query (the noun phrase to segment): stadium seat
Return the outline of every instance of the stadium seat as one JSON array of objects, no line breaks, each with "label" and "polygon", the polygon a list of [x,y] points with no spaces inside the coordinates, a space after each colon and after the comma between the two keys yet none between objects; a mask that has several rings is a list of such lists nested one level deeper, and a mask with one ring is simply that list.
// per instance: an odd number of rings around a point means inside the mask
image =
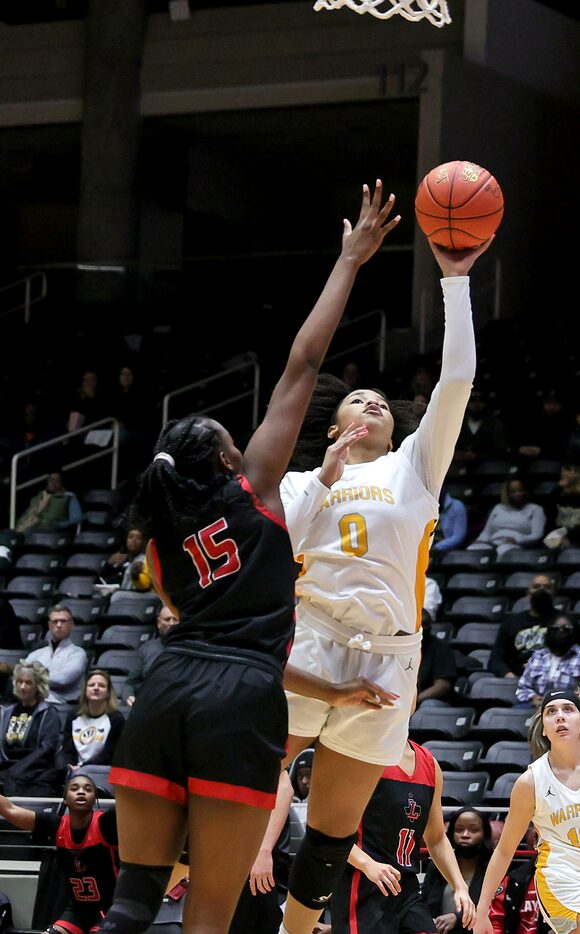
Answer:
[{"label": "stadium seat", "polygon": [[81,525],[82,530],[107,530],[113,528],[111,515],[107,512],[103,510],[88,510],[84,516]]},{"label": "stadium seat", "polygon": [[56,554],[48,552],[48,553],[28,552],[19,556],[14,565],[14,570],[21,573],[32,574],[37,574],[43,576],[53,576],[58,570],[61,564],[61,558]]},{"label": "stadium seat", "polygon": [[451,642],[454,647],[468,652],[474,648],[491,648],[495,642],[499,628],[499,623],[489,622],[470,622],[462,624],[457,630]]},{"label": "stadium seat", "polygon": [[70,609],[75,621],[87,623],[92,622],[99,618],[104,612],[107,602],[105,598],[101,597],[92,597],[91,599],[68,597],[60,601]]},{"label": "stadium seat", "polygon": [[142,644],[150,639],[156,632],[156,627],[148,624],[131,624],[127,625],[119,624],[113,624],[104,629],[101,636],[96,641],[96,646],[121,647],[138,649]]},{"label": "stadium seat", "polygon": [[153,623],[162,604],[159,598],[154,592],[142,593],[127,591],[117,591],[111,595],[110,602],[105,614],[107,618],[106,625],[135,621],[143,623]]},{"label": "stadium seat", "polygon": [[70,637],[73,642],[86,650],[91,650],[99,636],[101,627],[98,622],[87,622],[85,623],[76,623],[74,628],[71,633]]},{"label": "stadium seat", "polygon": [[505,614],[509,605],[508,597],[501,596],[462,596],[455,599],[445,615],[452,620],[473,621],[499,621]]},{"label": "stadium seat", "polygon": [[528,587],[531,582],[536,575],[536,571],[526,570],[519,570],[511,573],[506,576],[501,585],[501,590],[512,599],[516,599],[523,595],[526,595]]},{"label": "stadium seat", "polygon": [[446,552],[441,558],[439,562],[440,567],[445,570],[449,569],[469,571],[484,571],[492,567],[494,563],[494,553],[478,550],[459,549]]},{"label": "stadium seat", "polygon": [[442,803],[446,805],[455,804],[462,806],[476,806],[481,803],[490,784],[490,779],[488,773],[484,771],[471,771],[463,772],[442,770],[443,778]]},{"label": "stadium seat", "polygon": [[482,803],[483,805],[488,806],[495,804],[502,806],[509,804],[509,800],[514,783],[520,776],[522,772],[507,772],[497,777],[492,787],[486,790]]},{"label": "stadium seat", "polygon": [[93,530],[81,530],[75,537],[73,544],[75,551],[87,551],[91,550],[109,554],[113,553],[118,547],[122,538],[122,533],[118,530],[105,531]]},{"label": "stadium seat", "polygon": [[554,562],[554,555],[549,549],[533,549],[513,548],[506,552],[500,557],[496,558],[496,566],[500,569],[504,569],[508,572],[516,570],[528,570],[537,573],[548,571],[552,566]]},{"label": "stadium seat", "polygon": [[293,802],[289,810],[290,828],[290,835],[289,852],[291,859],[295,856],[304,835],[306,827],[307,800],[300,802]]},{"label": "stadium seat", "polygon": [[560,461],[545,459],[538,459],[529,464],[526,473],[528,481],[530,485],[537,480],[551,480],[557,482],[560,477],[561,467]]},{"label": "stadium seat", "polygon": [[10,598],[9,602],[18,618],[31,623],[35,623],[45,618],[51,603],[45,599],[38,598]]},{"label": "stadium seat", "polygon": [[500,575],[492,572],[460,572],[452,575],[448,580],[445,589],[445,595],[452,599],[462,595],[473,595],[492,594],[496,592],[500,581]]},{"label": "stadium seat", "polygon": [[575,600],[580,598],[580,571],[575,571],[568,576],[562,583],[560,589],[563,593],[568,595]]},{"label": "stadium seat", "polygon": [[411,738],[420,743],[433,739],[444,739],[463,738],[467,734],[475,719],[477,713],[473,707],[444,707],[420,706],[410,718],[409,729]]},{"label": "stadium seat", "polygon": [[532,760],[529,744],[525,740],[515,741],[501,740],[490,745],[484,757],[480,757],[475,767],[485,769],[488,773],[492,782],[506,772],[524,771]]},{"label": "stadium seat", "polygon": [[468,652],[468,657],[472,657],[479,661],[482,667],[482,669],[486,670],[488,666],[491,653],[491,648],[482,648],[480,649],[473,649]]},{"label": "stadium seat", "polygon": [[511,474],[516,472],[516,468],[507,461],[496,459],[489,459],[481,462],[476,468],[474,472],[475,476],[481,478],[485,478],[489,480],[503,481]]},{"label": "stadium seat", "polygon": [[19,596],[31,598],[52,598],[57,584],[57,579],[51,576],[19,575],[12,578],[6,587],[5,592],[9,597],[14,596]]},{"label": "stadium seat", "polygon": [[455,630],[453,623],[449,622],[436,622],[431,624],[431,632],[432,636],[440,641],[448,642],[453,637]]},{"label": "stadium seat", "polygon": [[30,531],[25,536],[25,546],[27,551],[50,552],[50,551],[63,552],[73,539],[73,532],[61,531]]},{"label": "stadium seat", "polygon": [[102,668],[108,671],[120,674],[127,674],[135,667],[139,660],[139,657],[136,650],[132,649],[116,649],[106,649],[96,656],[95,661],[92,667]]},{"label": "stadium seat", "polygon": [[528,725],[533,715],[533,711],[515,707],[503,707],[491,706],[482,711],[476,724],[472,724],[467,734],[469,738],[480,739],[487,748],[496,741],[509,740],[527,739]]},{"label": "stadium seat", "polygon": [[562,570],[565,574],[565,569],[568,567],[575,568],[580,567],[580,548],[574,547],[568,547],[561,551],[558,555],[555,563],[558,570]]},{"label": "stadium seat", "polygon": [[[554,596],[553,601],[555,608],[560,612],[572,612],[574,603],[569,597],[568,597],[559,594]],[[526,611],[529,609],[529,598],[527,595],[518,598],[509,609],[508,613],[518,613]]]},{"label": "stadium seat", "polygon": [[21,642],[23,647],[26,651],[30,651],[33,645],[41,640],[43,635],[43,626],[39,623],[21,623],[19,627]]},{"label": "stadium seat", "polygon": [[474,767],[474,763],[479,759],[484,747],[481,741],[462,739],[452,740],[428,740],[423,744],[432,754],[439,764],[442,770],[470,771]]},{"label": "stadium seat", "polygon": [[513,705],[516,701],[516,692],[518,681],[516,678],[501,678],[488,675],[479,679],[471,685],[469,695],[469,702],[476,700],[503,702],[507,705]]},{"label": "stadium seat", "polygon": [[82,499],[82,504],[85,510],[100,509],[113,512],[118,510],[122,501],[122,497],[118,490],[104,489],[93,489],[85,493]]},{"label": "stadium seat", "polygon": [[60,581],[58,588],[59,600],[66,602],[68,597],[79,598],[91,598],[95,595],[94,584],[98,582],[98,578],[94,576],[73,575],[75,576],[67,576]]},{"label": "stadium seat", "polygon": [[99,575],[107,565],[108,554],[93,552],[89,553],[83,552],[78,552],[70,555],[63,566],[67,573],[72,574],[88,574]]},{"label": "stadium seat", "polygon": [[0,648],[0,663],[9,664],[7,665],[13,666],[19,662],[24,657],[24,650],[21,648],[10,649]]}]

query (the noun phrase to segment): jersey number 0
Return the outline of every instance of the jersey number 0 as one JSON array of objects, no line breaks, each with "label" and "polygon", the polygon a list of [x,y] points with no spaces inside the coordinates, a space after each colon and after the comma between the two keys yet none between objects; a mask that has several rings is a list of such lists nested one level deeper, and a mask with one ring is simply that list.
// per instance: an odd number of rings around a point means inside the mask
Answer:
[{"label": "jersey number 0", "polygon": [[237,545],[232,538],[223,538],[217,541],[217,536],[228,529],[227,521],[222,517],[210,525],[187,537],[183,543],[183,548],[190,556],[199,575],[200,588],[204,589],[219,579],[237,573],[241,567]]}]

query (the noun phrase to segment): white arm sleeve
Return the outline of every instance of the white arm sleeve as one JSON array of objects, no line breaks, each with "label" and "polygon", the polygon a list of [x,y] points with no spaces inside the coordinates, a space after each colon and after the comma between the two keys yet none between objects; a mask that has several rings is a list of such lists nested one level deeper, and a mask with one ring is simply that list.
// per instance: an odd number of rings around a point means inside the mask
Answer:
[{"label": "white arm sleeve", "polygon": [[294,554],[299,554],[301,550],[301,544],[308,532],[311,523],[318,512],[325,498],[330,491],[317,477],[313,472],[290,472],[285,475],[280,486],[280,494],[285,513],[286,523],[290,537]]},{"label": "white arm sleeve", "polygon": [[445,314],[445,328],[440,379],[434,389],[428,406],[417,431],[404,440],[401,447],[429,492],[437,499],[451,462],[475,375],[476,357],[469,288],[469,276],[444,278],[440,280],[443,290]]}]

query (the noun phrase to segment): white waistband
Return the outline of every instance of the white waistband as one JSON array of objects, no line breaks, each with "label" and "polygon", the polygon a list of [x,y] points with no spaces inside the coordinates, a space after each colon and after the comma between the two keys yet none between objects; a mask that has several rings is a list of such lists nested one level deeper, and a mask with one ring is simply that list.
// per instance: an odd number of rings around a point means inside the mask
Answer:
[{"label": "white waistband", "polygon": [[422,639],[422,628],[413,634],[392,636],[377,635],[345,626],[332,618],[308,602],[300,601],[300,615],[305,617],[305,623],[322,635],[346,647],[377,654],[392,655],[408,654],[420,648]]}]

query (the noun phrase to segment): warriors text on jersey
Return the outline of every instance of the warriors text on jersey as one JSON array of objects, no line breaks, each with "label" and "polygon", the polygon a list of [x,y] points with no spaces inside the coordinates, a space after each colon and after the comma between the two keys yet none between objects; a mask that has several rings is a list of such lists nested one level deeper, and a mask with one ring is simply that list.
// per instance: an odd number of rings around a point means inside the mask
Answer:
[{"label": "warriors text on jersey", "polygon": [[580,790],[574,791],[559,781],[551,769],[548,752],[530,764],[535,786],[535,808],[533,822],[539,836],[536,870],[536,883],[538,895],[549,916],[558,915],[557,906],[551,904],[556,900],[569,910],[580,913]]},{"label": "warriors text on jersey", "polygon": [[160,585],[180,614],[180,623],[172,628],[165,641],[175,646],[189,639],[223,649],[240,649],[265,653],[285,664],[294,630],[294,600],[295,566],[288,534],[283,522],[264,507],[254,494],[246,479],[229,475],[206,499],[195,504],[195,519],[186,515],[176,527],[171,526],[151,544],[151,553]]}]

